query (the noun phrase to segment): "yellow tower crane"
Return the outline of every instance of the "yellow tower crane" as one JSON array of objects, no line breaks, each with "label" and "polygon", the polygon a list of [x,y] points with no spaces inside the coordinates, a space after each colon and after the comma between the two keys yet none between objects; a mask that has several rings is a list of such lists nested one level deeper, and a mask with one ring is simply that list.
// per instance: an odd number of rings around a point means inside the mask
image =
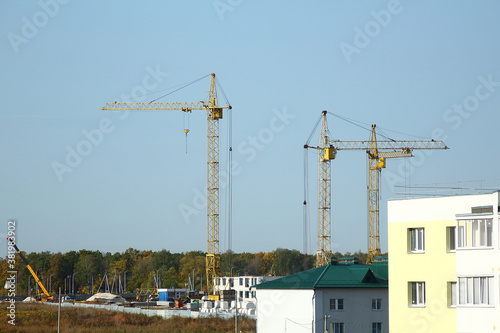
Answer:
[{"label": "yellow tower crane", "polygon": [[[336,156],[338,150],[361,150],[367,152],[369,160],[368,201],[368,210],[369,214],[368,251],[367,263],[371,264],[374,257],[381,255],[380,245],[379,224],[380,173],[382,169],[386,167],[386,158],[400,158],[413,157],[412,151],[416,149],[449,149],[442,141],[404,141],[388,140],[378,141],[376,135],[376,125],[372,125],[370,140],[366,141],[353,141],[329,140],[330,135],[327,122],[327,111],[322,111],[320,136],[319,145],[315,147],[308,144],[312,136],[312,132],[305,146],[306,152],[309,148],[318,150],[318,246],[316,256],[316,267],[326,265],[329,261],[331,253],[331,162]],[[313,131],[314,132],[319,123],[319,119]],[[307,203],[304,197],[304,208]]]},{"label": "yellow tower crane", "polygon": [[368,199],[368,209],[369,215],[368,222],[369,226],[367,263],[371,264],[374,258],[381,255],[380,245],[379,222],[380,175],[381,170],[386,167],[386,158],[396,158],[413,157],[412,151],[426,149],[450,149],[441,141],[430,140],[410,141],[384,140],[378,141],[376,137],[376,125],[372,125],[371,133],[371,137],[369,141],[342,141],[340,140],[330,141],[330,147],[334,152],[334,157],[336,152],[342,150],[364,150],[368,154],[369,164]]},{"label": "yellow tower crane", "polygon": [[[309,146],[307,142],[304,146],[305,149],[318,149],[318,234],[316,258],[315,265],[318,267],[328,264],[331,256],[331,167],[330,163],[335,157],[336,151],[330,148],[330,135],[327,122],[327,111],[322,111],[320,137],[318,146]],[[306,198],[303,203],[306,204]]]},{"label": "yellow tower crane", "polygon": [[190,112],[193,110],[207,110],[207,246],[206,263],[207,285],[208,291],[212,293],[214,299],[218,297],[213,283],[220,274],[219,228],[219,121],[223,116],[223,109],[232,109],[231,105],[223,106],[218,105],[215,74],[212,72],[208,101],[191,102],[119,102],[107,103],[101,110],[136,110],[140,111],[157,110],[180,110],[184,112]]}]

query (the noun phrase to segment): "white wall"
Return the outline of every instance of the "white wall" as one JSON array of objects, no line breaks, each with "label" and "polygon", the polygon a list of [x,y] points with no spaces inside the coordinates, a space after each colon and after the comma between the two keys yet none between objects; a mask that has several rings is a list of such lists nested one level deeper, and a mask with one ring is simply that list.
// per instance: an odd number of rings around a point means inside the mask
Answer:
[{"label": "white wall", "polygon": [[302,290],[258,289],[256,294],[257,302],[257,333],[275,333],[279,332],[296,333],[308,333],[312,332],[313,313],[313,290]]},{"label": "white wall", "polygon": [[458,277],[493,276],[494,280],[494,304],[489,306],[487,305],[457,305],[457,332],[462,333],[474,333],[493,332],[500,329],[500,256],[499,227],[498,206],[500,201],[498,192],[491,195],[481,197],[482,201],[474,206],[493,206],[494,212],[492,216],[483,216],[486,218],[493,218],[493,240],[491,248],[468,249],[456,249],[456,272]]},{"label": "white wall", "polygon": [[439,221],[452,220],[456,219],[455,215],[460,214],[471,213],[470,207],[489,205],[484,202],[492,202],[496,199],[498,207],[498,192],[490,194],[455,196],[409,199],[393,200],[388,200],[388,223],[399,222]]}]

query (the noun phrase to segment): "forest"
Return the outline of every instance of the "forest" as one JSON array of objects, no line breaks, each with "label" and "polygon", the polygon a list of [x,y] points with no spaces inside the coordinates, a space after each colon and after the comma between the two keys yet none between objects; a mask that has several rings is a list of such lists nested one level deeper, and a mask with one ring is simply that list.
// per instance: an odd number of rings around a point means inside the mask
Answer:
[{"label": "forest", "polygon": [[[156,288],[192,288],[205,291],[206,280],[205,269],[205,252],[195,251],[180,253],[173,253],[164,249],[160,251],[140,250],[130,248],[122,253],[115,253],[85,250],[62,253],[40,252],[23,253],[49,293],[54,294],[61,288],[62,294],[88,294],[107,291],[106,288],[113,293],[134,293],[137,289]],[[266,275],[285,276],[313,268],[315,256],[288,249],[279,248],[272,252],[244,253],[234,253],[230,251],[221,254],[221,276],[262,276]],[[16,254],[14,270],[8,266],[7,257],[0,261],[1,272],[18,271],[17,295],[28,295],[28,284],[31,284],[31,293],[35,292],[36,284],[22,259]],[[357,256],[363,263],[367,253],[358,252],[332,253],[334,257]],[[7,276],[3,273],[0,277],[0,284],[5,285]],[[8,290],[1,288],[0,296],[6,296]]]}]

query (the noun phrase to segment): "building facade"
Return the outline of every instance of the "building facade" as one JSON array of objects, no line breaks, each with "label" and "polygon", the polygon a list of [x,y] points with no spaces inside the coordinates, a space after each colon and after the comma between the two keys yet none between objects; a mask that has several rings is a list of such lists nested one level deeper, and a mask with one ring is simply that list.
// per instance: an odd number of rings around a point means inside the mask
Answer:
[{"label": "building facade", "polygon": [[279,278],[275,276],[240,276],[236,277],[219,277],[215,284],[220,291],[232,289],[236,291],[236,295],[239,301],[250,302],[255,302],[255,290],[249,290],[252,286]]},{"label": "building facade", "polygon": [[500,330],[500,262],[498,209],[500,201],[499,191],[493,193],[398,200],[389,200],[388,205],[388,232],[390,260],[389,269],[390,282],[389,289],[389,309],[390,331],[395,332],[458,332],[462,333],[483,332],[494,332]]},{"label": "building facade", "polygon": [[[332,260],[330,264],[268,282],[255,286],[257,302],[257,332],[261,333],[266,332],[272,333],[277,332],[328,332],[332,333],[369,332],[377,333],[388,332],[388,300],[387,263],[383,262],[372,265],[354,264],[339,264]],[[379,269],[374,269],[375,265],[380,265]]]}]

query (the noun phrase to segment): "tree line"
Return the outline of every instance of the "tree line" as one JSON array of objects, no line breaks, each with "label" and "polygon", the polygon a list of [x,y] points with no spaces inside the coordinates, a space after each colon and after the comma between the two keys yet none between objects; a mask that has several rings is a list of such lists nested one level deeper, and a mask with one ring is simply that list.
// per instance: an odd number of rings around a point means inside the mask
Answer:
[{"label": "tree line", "polygon": [[[173,253],[164,249],[160,251],[140,250],[130,248],[122,253],[115,253],[85,250],[71,251],[65,253],[37,252],[25,253],[25,257],[50,294],[55,294],[61,287],[62,293],[88,294],[106,291],[107,286],[117,293],[134,292],[138,289],[155,288],[187,288],[189,283],[198,290],[204,290],[206,282],[205,253],[201,251],[194,251],[182,253]],[[243,276],[247,275],[258,276],[270,275],[283,276],[303,271],[314,267],[315,256],[301,253],[296,250],[279,248],[271,252],[246,253],[234,253],[230,251],[221,254],[221,276]],[[36,284],[21,258],[16,257],[15,270],[7,266],[7,258],[0,260],[0,268],[2,272],[13,271],[18,271],[17,294],[28,294],[28,284],[31,284],[31,294],[35,290]],[[342,254],[337,252],[332,255],[338,258],[345,256],[355,256],[364,261],[367,254],[359,251],[353,254],[349,252]],[[5,285],[7,277],[3,273],[0,277],[0,284]],[[5,296],[8,290],[1,288],[0,296]]]}]

